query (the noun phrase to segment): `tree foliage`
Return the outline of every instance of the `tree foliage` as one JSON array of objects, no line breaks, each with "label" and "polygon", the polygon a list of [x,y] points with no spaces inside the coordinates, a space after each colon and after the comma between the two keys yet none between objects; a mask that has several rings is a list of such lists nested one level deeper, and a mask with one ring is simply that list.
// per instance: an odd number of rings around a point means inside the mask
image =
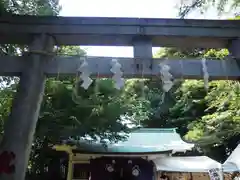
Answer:
[{"label": "tree foliage", "polygon": [[0,6],[1,10],[0,12],[2,15],[13,14],[17,14],[26,15],[24,14],[31,15],[58,15],[59,11],[60,13],[61,8],[58,0],[2,0],[0,2]]},{"label": "tree foliage", "polygon": [[[225,160],[229,153],[236,147],[239,142],[240,136],[240,130],[239,132],[240,123],[239,116],[240,103],[239,81],[228,81],[226,75],[226,80],[218,81],[209,81],[209,89],[207,92],[204,87],[204,82],[201,80],[177,80],[174,88],[168,94],[171,100],[165,100],[163,104],[160,104],[155,108],[156,110],[148,120],[144,121],[145,126],[152,127],[178,127],[178,131],[186,140],[195,142],[200,146],[204,153],[220,161]],[[223,58],[228,55],[228,51],[224,49],[216,50],[212,49],[208,50],[190,49],[184,49],[166,48],[160,50],[157,54],[157,56],[166,57],[196,57],[215,58],[224,61]]]},{"label": "tree foliage", "polygon": [[219,1],[213,0],[182,0],[184,1],[180,1],[179,14],[179,16],[183,18],[189,14],[191,12],[195,10],[199,10],[203,13],[211,7],[215,7],[219,14],[220,14],[227,11],[231,11],[231,13],[233,13],[237,16],[238,16],[240,12],[239,11],[240,0],[217,0]]}]

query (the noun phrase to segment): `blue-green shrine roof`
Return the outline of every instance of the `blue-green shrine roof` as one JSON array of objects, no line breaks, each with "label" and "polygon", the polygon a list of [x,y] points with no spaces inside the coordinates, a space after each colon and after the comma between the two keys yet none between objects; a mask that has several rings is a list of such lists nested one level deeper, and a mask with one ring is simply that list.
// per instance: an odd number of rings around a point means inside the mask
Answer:
[{"label": "blue-green shrine roof", "polygon": [[78,147],[76,151],[86,153],[102,153],[106,154],[111,153],[115,154],[118,153],[120,154],[125,153],[129,154],[140,153],[160,153],[173,151],[176,152],[180,152],[192,149],[194,145],[184,142],[176,131],[176,129],[171,129],[161,128],[157,129],[147,128],[139,128],[141,129],[136,129],[129,133],[127,137],[122,141],[115,143],[109,143],[105,146],[100,143],[92,142],[85,140],[78,141],[77,146]]}]

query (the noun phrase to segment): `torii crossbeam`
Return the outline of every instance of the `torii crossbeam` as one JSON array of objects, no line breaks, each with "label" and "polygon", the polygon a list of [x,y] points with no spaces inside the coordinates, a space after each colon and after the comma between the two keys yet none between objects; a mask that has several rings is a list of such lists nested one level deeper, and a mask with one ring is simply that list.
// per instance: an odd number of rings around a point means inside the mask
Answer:
[{"label": "torii crossbeam", "polygon": [[[152,47],[156,46],[171,47],[228,48],[232,56],[223,61],[217,60],[207,61],[208,70],[211,79],[239,79],[240,75],[239,63],[240,59],[240,20],[195,20],[173,19],[153,19],[131,18],[104,18],[90,17],[86,18],[72,17],[53,17],[21,16],[12,16],[8,17],[0,17],[0,44],[22,44],[29,45],[31,54],[20,57],[0,56],[0,75],[20,76],[20,83],[17,95],[13,102],[11,113],[5,126],[3,139],[1,146],[0,153],[4,151],[14,156],[13,162],[14,168],[12,174],[0,174],[0,180],[24,180],[29,155],[44,90],[45,76],[54,76],[60,74],[74,75],[81,62],[80,57],[53,57],[48,55],[52,53],[54,45],[99,45],[122,46],[134,46],[134,58],[120,58],[118,62],[122,64],[125,77],[151,77],[158,74],[158,70],[157,66],[163,59],[152,59]],[[202,69],[201,62],[196,59],[187,59],[167,60],[171,68],[172,73],[175,78],[190,78],[198,79],[202,78]],[[98,74],[105,77],[111,76],[110,65],[109,65],[111,58],[101,57],[87,57],[90,69],[94,75]]]},{"label": "torii crossbeam", "polygon": [[203,20],[181,19],[155,19],[133,18],[108,18],[86,17],[52,17],[44,16],[40,17],[32,16],[12,16],[8,17],[0,17],[0,31],[1,35],[0,40],[1,43],[28,44],[32,42],[32,38],[34,35],[45,34],[50,34],[54,36],[58,45],[92,45],[127,46],[134,46],[134,39],[140,36],[144,36],[151,39],[152,46],[163,47],[171,46],[172,47],[185,47],[216,48],[227,48],[232,40],[239,38],[240,22],[239,20]]},{"label": "torii crossbeam", "polygon": [[[170,71],[175,79],[203,79],[202,63],[200,59],[173,59],[169,60],[161,59],[142,59],[150,64],[148,65],[144,65],[142,69],[138,68],[139,59],[131,58],[117,58],[122,66],[123,76],[125,78],[153,78],[160,75],[159,64],[165,61],[170,67]],[[43,66],[43,70],[46,76],[49,77],[57,76],[61,75],[76,76],[78,69],[82,62],[79,57],[57,57],[53,59],[55,60],[45,62]],[[207,65],[209,77],[209,79],[214,80],[228,79],[229,80],[238,80],[240,76],[240,70],[238,65],[237,60],[228,58],[230,60],[211,60],[207,61]],[[24,70],[25,67],[28,66],[28,62],[31,61],[31,57],[3,57],[2,60],[0,58],[0,75],[7,76],[20,76]],[[110,71],[112,58],[110,57],[91,57],[87,56],[86,59],[89,65],[88,69],[91,73],[91,77],[110,77],[114,74]]]}]

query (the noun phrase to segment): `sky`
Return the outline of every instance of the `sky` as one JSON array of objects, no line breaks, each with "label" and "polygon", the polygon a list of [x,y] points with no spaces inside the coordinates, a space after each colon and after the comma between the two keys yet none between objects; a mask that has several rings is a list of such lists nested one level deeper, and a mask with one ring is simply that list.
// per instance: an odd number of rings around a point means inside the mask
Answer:
[{"label": "sky", "polygon": [[[62,5],[62,11],[60,12],[60,16],[70,16],[93,17],[127,17],[150,18],[177,18],[178,9],[176,6],[176,2],[181,2],[178,0],[141,0],[141,4],[139,0],[60,0],[60,4]],[[103,47],[99,46],[91,47],[82,46],[82,48],[86,49],[88,56],[100,56],[123,57],[133,57],[133,51],[132,47]],[[188,16],[188,18],[197,19],[222,19],[230,17],[232,15],[226,14],[218,18],[217,11],[211,7],[206,14],[201,14],[195,11]],[[160,48],[153,48],[153,55],[158,49]]]}]

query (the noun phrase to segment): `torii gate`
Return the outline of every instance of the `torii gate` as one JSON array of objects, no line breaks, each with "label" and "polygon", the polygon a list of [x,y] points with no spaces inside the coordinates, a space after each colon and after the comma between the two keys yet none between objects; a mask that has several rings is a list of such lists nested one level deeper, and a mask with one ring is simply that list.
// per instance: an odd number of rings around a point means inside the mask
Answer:
[{"label": "torii gate", "polygon": [[[0,174],[0,180],[24,180],[27,165],[31,146],[44,90],[44,83],[47,76],[55,76],[59,74],[75,75],[81,60],[76,57],[57,57],[53,58],[51,55],[54,45],[98,45],[123,46],[133,46],[134,50],[134,58],[119,58],[124,73],[124,77],[150,77],[158,74],[158,65],[163,59],[156,59],[152,60],[152,46],[177,47],[224,48],[228,48],[233,56],[224,62],[224,67],[222,61],[212,60],[207,61],[208,71],[210,79],[239,79],[240,75],[240,50],[238,51],[240,47],[240,20],[194,20],[172,19],[152,19],[130,18],[99,18],[93,17],[89,18],[71,17],[47,17],[25,16],[0,17],[0,44],[25,44],[30,46],[30,54],[21,57],[3,56],[0,59],[0,75],[16,76],[20,76],[20,83],[17,94],[13,102],[11,113],[5,127],[5,131],[1,147],[1,152],[6,151],[4,155],[11,152],[11,157],[15,157],[9,170],[13,170],[11,174]],[[180,78],[201,79],[203,73],[201,61],[194,59],[190,59],[184,60],[178,59],[173,61],[169,60],[168,64],[171,68],[171,72],[175,78]],[[112,58],[100,57],[87,57],[90,70],[95,77],[98,73],[103,77],[107,77],[112,76],[110,62]]]}]

